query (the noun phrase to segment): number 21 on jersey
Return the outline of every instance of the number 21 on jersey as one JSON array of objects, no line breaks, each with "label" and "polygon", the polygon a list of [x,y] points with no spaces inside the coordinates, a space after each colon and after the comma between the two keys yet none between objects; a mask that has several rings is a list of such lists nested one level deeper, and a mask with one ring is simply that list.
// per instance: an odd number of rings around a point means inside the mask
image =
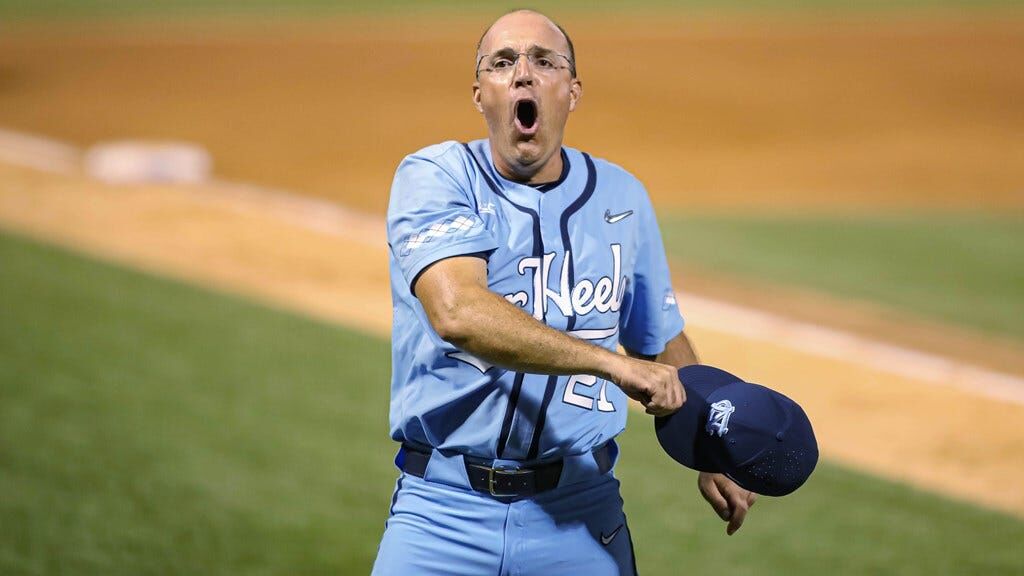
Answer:
[{"label": "number 21 on jersey", "polygon": [[[595,403],[595,397],[585,395],[581,392],[591,391],[598,381],[597,376],[586,374],[572,375],[566,384],[562,402],[588,410],[593,410]],[[606,393],[607,381],[602,380],[596,403],[599,412],[615,412],[615,406],[606,399]]]}]

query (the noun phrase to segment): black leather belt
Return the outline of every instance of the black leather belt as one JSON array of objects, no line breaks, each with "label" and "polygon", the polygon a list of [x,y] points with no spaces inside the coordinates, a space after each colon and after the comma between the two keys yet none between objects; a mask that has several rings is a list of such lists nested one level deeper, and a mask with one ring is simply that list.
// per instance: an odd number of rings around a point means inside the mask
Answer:
[{"label": "black leather belt", "polygon": [[[533,496],[558,487],[563,467],[563,460],[542,463],[526,468],[512,469],[494,468],[492,461],[476,460],[466,457],[465,462],[466,471],[470,484],[474,490],[485,493],[497,498],[520,498]],[[423,479],[431,456],[431,452],[407,444],[402,446],[405,453],[402,471]],[[593,451],[593,455],[602,474],[610,470],[613,463],[608,443]]]}]

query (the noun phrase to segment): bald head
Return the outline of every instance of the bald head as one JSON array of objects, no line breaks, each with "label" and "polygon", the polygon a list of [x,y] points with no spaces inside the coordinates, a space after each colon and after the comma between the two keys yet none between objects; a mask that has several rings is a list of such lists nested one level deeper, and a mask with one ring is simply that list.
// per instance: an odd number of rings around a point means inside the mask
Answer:
[{"label": "bald head", "polygon": [[548,28],[559,36],[565,42],[560,46],[552,46],[559,51],[563,51],[569,58],[569,64],[571,76],[576,78],[576,62],[573,43],[565,30],[558,24],[543,14],[533,10],[521,9],[509,12],[501,16],[486,29],[478,41],[476,53],[476,62],[479,63],[481,56],[490,52],[492,46],[496,39],[519,27],[533,27]]}]

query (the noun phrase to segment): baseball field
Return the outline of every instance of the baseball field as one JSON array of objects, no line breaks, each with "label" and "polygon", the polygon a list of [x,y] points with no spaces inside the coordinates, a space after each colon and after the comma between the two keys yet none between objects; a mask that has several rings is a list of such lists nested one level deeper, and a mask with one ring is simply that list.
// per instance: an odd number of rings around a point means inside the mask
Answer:
[{"label": "baseball field", "polygon": [[[482,30],[504,7],[394,2],[377,6],[309,0],[294,3],[164,0],[149,3],[0,0],[0,574],[364,574],[373,561],[396,477],[387,426],[390,310],[382,219],[393,169],[402,156],[434,141],[482,138],[484,125],[469,103],[473,47]],[[661,454],[646,416],[632,413],[619,469],[641,574],[822,574],[1024,574],[1024,209],[1024,12],[1016,2],[735,1],[720,3],[538,3],[572,33],[585,90],[582,105],[570,120],[566,143],[623,165],[644,180],[656,205],[690,334],[705,360],[787,393],[807,408],[824,458],[808,485],[790,497],[759,500],[741,531],[732,538],[696,492],[696,477]],[[95,143],[123,139],[192,141],[211,152],[215,179],[201,184],[103,184],[82,171],[82,158]]]}]

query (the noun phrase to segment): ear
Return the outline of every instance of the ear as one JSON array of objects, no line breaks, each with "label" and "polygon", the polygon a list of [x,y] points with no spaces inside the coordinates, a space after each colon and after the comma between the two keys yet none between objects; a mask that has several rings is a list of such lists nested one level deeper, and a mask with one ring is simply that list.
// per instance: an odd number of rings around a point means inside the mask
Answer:
[{"label": "ear", "polygon": [[483,113],[482,105],[481,100],[481,91],[479,82],[474,82],[472,88],[473,94],[472,98],[474,105],[478,112]]},{"label": "ear", "polygon": [[579,101],[582,96],[583,88],[582,82],[577,79],[573,79],[572,85],[570,88],[570,95],[569,110],[570,112],[574,111]]}]

